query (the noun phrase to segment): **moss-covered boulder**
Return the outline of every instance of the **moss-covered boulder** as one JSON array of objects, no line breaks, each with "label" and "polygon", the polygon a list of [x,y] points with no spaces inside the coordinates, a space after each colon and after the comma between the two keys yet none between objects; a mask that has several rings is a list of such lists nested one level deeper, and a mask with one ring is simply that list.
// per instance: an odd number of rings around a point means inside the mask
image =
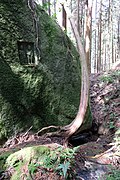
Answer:
[{"label": "moss-covered boulder", "polygon": [[[46,145],[28,147],[22,149],[15,152],[9,151],[11,152],[5,152],[0,155],[0,173],[4,172],[9,169],[12,169],[11,174],[12,172],[11,180],[22,179],[22,176],[26,176],[26,180],[28,176],[29,179],[30,177],[30,172],[34,173],[35,170],[37,170],[37,167],[46,167],[49,160],[47,159],[51,159],[51,161],[56,161],[58,153],[54,152],[57,150],[57,152],[60,152],[56,149],[61,146],[59,146],[56,144],[51,144],[44,146]],[[55,162],[54,164],[51,166],[54,166]],[[9,180],[9,177],[5,177],[8,178]]]},{"label": "moss-covered boulder", "polygon": [[[47,180],[50,176],[50,172],[53,172],[53,176],[56,176],[56,178],[53,177],[52,179],[61,179],[60,176],[64,176],[63,180],[66,176],[71,176],[67,178],[69,179],[73,179],[72,177],[74,174],[72,167],[73,167],[75,161],[74,160],[74,156],[78,147],[73,149],[68,148],[64,148],[64,147],[57,144],[58,143],[52,143],[54,144],[41,145],[37,146],[27,147],[15,152],[10,154],[11,155],[6,155],[7,159],[6,157],[3,167],[4,172],[9,171],[11,175],[11,178],[6,177],[5,179],[10,178],[11,180],[24,179],[36,179],[35,177],[35,173],[39,172],[40,170],[43,172],[40,172],[39,177],[38,175],[36,176],[40,179],[42,179],[42,174],[44,173]],[[1,154],[0,158],[3,157]],[[48,177],[47,179],[47,175],[48,173]],[[69,169],[69,173],[68,171]]]},{"label": "moss-covered boulder", "polygon": [[[28,4],[28,0],[10,0],[12,1],[5,0],[1,0],[0,3],[0,54],[0,139],[11,136],[15,133],[25,131],[28,127],[33,126],[33,130],[37,130],[44,126],[47,126],[51,124],[56,125],[64,125],[70,123],[74,118],[78,110],[80,94],[81,70],[79,56],[75,48],[69,39],[56,23],[56,22],[49,17],[39,5],[35,4]],[[86,129],[92,124],[89,107],[86,116],[86,120],[83,129]]]}]

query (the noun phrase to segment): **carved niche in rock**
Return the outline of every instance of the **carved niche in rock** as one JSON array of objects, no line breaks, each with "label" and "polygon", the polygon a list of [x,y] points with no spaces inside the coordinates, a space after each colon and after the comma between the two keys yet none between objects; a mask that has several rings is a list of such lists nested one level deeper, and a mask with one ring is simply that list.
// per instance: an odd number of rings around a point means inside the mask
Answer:
[{"label": "carved niche in rock", "polygon": [[30,65],[35,64],[34,49],[34,43],[33,42],[29,42],[19,41],[17,42],[18,46],[18,50],[20,63],[22,65]]}]

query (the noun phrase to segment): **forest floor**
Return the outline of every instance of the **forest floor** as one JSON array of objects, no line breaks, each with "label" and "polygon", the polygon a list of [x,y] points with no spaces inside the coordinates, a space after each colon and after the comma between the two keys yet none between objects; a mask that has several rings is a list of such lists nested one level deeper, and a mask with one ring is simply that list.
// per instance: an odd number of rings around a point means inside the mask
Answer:
[{"label": "forest floor", "polygon": [[[116,180],[120,179],[120,69],[111,71],[99,74],[92,74],[90,78],[91,85],[90,86],[90,101],[93,119],[93,124],[92,128],[88,131],[83,133],[77,137],[76,142],[72,139],[69,143],[69,147],[80,145],[76,152],[75,159],[75,164],[73,170],[76,170],[76,174],[75,178],[71,178],[71,180],[75,179],[88,180],[98,180],[98,179],[102,180],[108,179],[104,176],[105,172],[109,177],[112,177]],[[57,137],[47,138],[43,138],[27,132],[23,134],[8,140],[0,149],[0,154],[7,151],[15,151],[27,146],[43,144],[57,143],[63,145],[63,139]],[[38,168],[32,179],[37,180],[60,180],[65,179],[56,173],[52,170],[47,170],[40,168]],[[8,171],[0,174],[0,179],[9,179]],[[118,172],[114,174],[114,168]],[[112,165],[112,169],[110,166],[108,165]]]}]

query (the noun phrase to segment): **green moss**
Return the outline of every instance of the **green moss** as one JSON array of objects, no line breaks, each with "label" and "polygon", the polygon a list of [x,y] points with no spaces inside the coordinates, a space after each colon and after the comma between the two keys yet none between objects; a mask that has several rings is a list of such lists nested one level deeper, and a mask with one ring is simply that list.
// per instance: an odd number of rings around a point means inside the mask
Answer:
[{"label": "green moss", "polygon": [[39,159],[38,158],[44,159],[44,155],[45,157],[48,153],[49,155],[50,149],[48,147],[42,146],[34,146],[32,147],[27,147],[23,149],[21,149],[21,150],[14,153],[9,156],[6,161],[6,165],[7,167],[12,166],[16,166],[16,163],[18,163],[18,161],[30,162],[31,159],[37,159],[35,158]]},{"label": "green moss", "polygon": [[[44,82],[43,81],[46,75],[46,73],[43,68],[39,66],[39,69],[34,70],[30,69],[25,69],[24,67],[18,66],[17,67],[12,65],[11,68],[7,65],[4,62],[3,65],[0,70],[1,74],[0,80],[1,84],[1,91],[0,102],[1,114],[0,125],[2,130],[1,135],[1,137],[5,135],[6,137],[6,131],[8,136],[14,131],[17,132],[21,127],[21,131],[35,123],[37,127],[45,125],[42,121],[41,117],[43,112],[50,113],[47,109],[50,98],[49,92],[50,92],[52,88],[50,84],[50,80],[46,78]],[[42,89],[45,83],[47,85],[48,82],[48,86],[47,86],[43,89]],[[24,122],[28,126],[22,126]],[[46,99],[42,103],[44,97],[44,95]],[[42,114],[41,112],[42,109]]]},{"label": "green moss", "polygon": [[6,1],[0,1],[0,11],[2,15],[0,18],[1,28],[0,40],[1,38],[2,40],[0,46],[2,47],[1,50],[2,55],[7,59],[5,60],[11,63],[12,62],[19,62],[18,55],[17,45],[17,41],[15,40],[21,40],[34,41],[35,36],[34,35],[34,30],[33,25],[32,16],[29,9],[28,9],[23,0],[19,2],[20,1],[13,1],[15,0],[9,1],[4,0]]},{"label": "green moss", "polygon": [[118,79],[120,75],[120,71],[118,70],[116,71],[111,73],[106,75],[106,74],[101,77],[100,80],[105,83],[112,83],[118,80]]},{"label": "green moss", "polygon": [[1,154],[0,157],[0,172],[4,171],[6,169],[5,164],[6,160],[11,153],[12,152],[5,152]]},{"label": "green moss", "polygon": [[21,179],[19,178],[23,175],[23,176],[25,175],[27,179],[27,176],[29,176],[29,173],[27,174],[23,174],[22,169],[23,169],[25,165],[26,170],[27,169],[30,163],[31,164],[33,162],[39,162],[42,166],[47,156],[50,155],[50,148],[43,146],[32,146],[34,147],[29,147],[22,149],[21,150],[16,152],[12,154],[6,159],[6,163],[5,164],[6,168],[10,167],[14,168],[15,172],[12,175],[11,180]]}]

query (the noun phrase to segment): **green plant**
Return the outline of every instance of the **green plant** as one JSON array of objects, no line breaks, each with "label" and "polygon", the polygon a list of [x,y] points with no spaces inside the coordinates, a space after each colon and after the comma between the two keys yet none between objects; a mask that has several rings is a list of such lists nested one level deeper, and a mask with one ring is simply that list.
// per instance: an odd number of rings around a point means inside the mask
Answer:
[{"label": "green plant", "polygon": [[47,156],[46,157],[43,163],[43,166],[48,169],[54,169],[57,161],[56,157],[54,157],[53,153],[51,156],[51,154]]},{"label": "green plant", "polygon": [[117,151],[120,155],[120,129],[118,129],[115,133],[115,135],[114,140],[117,147]]},{"label": "green plant", "polygon": [[107,180],[120,180],[120,170],[116,170],[114,169],[112,170],[110,171],[112,172],[108,172],[110,173],[106,175],[105,178]]},{"label": "green plant", "polygon": [[64,178],[66,179],[72,177],[74,175],[74,171],[72,171],[72,168],[74,163],[74,159],[76,152],[79,147],[76,147],[72,149],[67,148],[65,149],[59,148],[58,151],[58,161],[59,163],[57,167],[56,168],[56,172],[57,170],[58,174],[63,175]]},{"label": "green plant", "polygon": [[105,75],[101,77],[100,80],[107,83],[113,83],[114,80],[112,76],[108,75]]},{"label": "green plant", "polygon": [[[39,165],[40,168],[40,166],[48,170],[52,170],[62,176],[66,179],[73,176],[74,175],[74,171],[72,169],[74,162],[74,158],[76,151],[79,148],[77,147],[76,147],[72,149],[68,148],[65,149],[62,147],[59,148],[55,150],[57,151],[51,151],[51,153],[46,156],[43,162],[36,164],[38,163],[34,164],[33,163],[29,165],[29,170],[32,175],[37,169]],[[39,162],[39,160],[37,161]]]},{"label": "green plant", "polygon": [[[63,175],[65,179],[67,176],[67,172],[70,167],[70,162],[65,162],[67,163],[60,164],[56,169],[56,170],[60,170],[60,175]],[[62,173],[61,174],[61,172],[62,172]]]},{"label": "green plant", "polygon": [[110,119],[113,119],[118,116],[117,115],[116,113],[111,113],[110,115]]},{"label": "green plant", "polygon": [[49,6],[53,5],[51,3],[47,2],[43,4],[42,7],[45,11],[47,11],[49,7]]},{"label": "green plant", "polygon": [[114,129],[115,127],[115,122],[114,121],[116,120],[114,120],[117,116],[117,114],[113,112],[113,114],[112,112],[109,116],[109,120],[110,120],[108,124],[108,128],[110,129]]},{"label": "green plant", "polygon": [[52,18],[55,22],[57,19],[57,14],[55,13],[52,14]]},{"label": "green plant", "polygon": [[68,148],[64,149],[59,148],[58,151],[61,152],[60,157],[64,159],[65,160],[69,159],[69,160],[74,158],[74,156],[79,147],[80,146],[76,147],[72,149]]},{"label": "green plant", "polygon": [[110,121],[108,126],[109,128],[110,129],[111,129],[115,128],[114,122],[112,121]]},{"label": "green plant", "polygon": [[36,163],[37,164],[32,163],[31,162],[28,166],[29,173],[33,175],[37,170],[37,169],[40,165]]}]

